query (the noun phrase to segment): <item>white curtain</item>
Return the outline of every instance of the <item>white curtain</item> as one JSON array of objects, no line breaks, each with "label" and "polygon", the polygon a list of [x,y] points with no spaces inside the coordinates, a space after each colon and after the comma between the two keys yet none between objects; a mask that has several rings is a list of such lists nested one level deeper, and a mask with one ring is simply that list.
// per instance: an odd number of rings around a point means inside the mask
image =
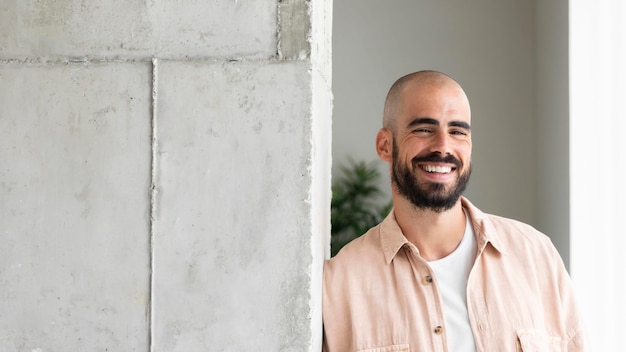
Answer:
[{"label": "white curtain", "polygon": [[594,351],[625,351],[626,345],[626,128],[626,0],[571,0],[569,4],[570,32],[570,165],[571,273],[582,305]]}]

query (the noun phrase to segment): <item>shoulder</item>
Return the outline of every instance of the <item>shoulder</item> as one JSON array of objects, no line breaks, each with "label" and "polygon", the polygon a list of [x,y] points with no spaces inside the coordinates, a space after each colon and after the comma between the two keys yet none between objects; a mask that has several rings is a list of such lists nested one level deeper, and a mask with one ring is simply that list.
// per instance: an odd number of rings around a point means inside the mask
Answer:
[{"label": "shoulder", "polygon": [[491,214],[485,214],[485,219],[489,221],[498,234],[507,237],[513,236],[517,239],[521,240],[536,241],[540,242],[549,241],[549,237],[532,226],[526,223],[513,219]]},{"label": "shoulder", "polygon": [[325,274],[339,270],[356,270],[364,267],[362,265],[375,263],[379,260],[384,262],[384,256],[382,250],[380,238],[380,223],[361,236],[353,240],[347,244],[333,257],[326,261],[324,268]]},{"label": "shoulder", "polygon": [[468,201],[464,198],[464,205],[469,211],[473,226],[479,240],[492,243],[498,249],[504,252],[528,255],[542,255],[552,258],[558,255],[557,251],[549,237],[534,227],[526,223],[513,219],[497,215],[482,212]]},{"label": "shoulder", "polygon": [[484,212],[471,203],[469,200],[463,197],[462,200],[463,207],[468,211],[474,229],[480,236],[484,236],[488,239],[511,241],[511,240],[520,241],[525,241],[533,243],[551,243],[550,238],[529,224],[513,219]]},{"label": "shoulder", "polygon": [[534,227],[526,223],[513,219],[491,214],[485,214],[487,219],[491,224],[495,233],[494,235],[498,236],[504,240],[509,241],[515,241],[516,243],[523,242],[528,242],[529,244],[546,245],[552,245],[549,237]]},{"label": "shoulder", "polygon": [[549,237],[529,224],[516,220],[496,215],[488,214],[484,214],[483,223],[483,234],[497,249],[506,254],[511,255],[519,260],[540,263],[551,266],[558,265],[560,268],[562,260],[558,251]]}]

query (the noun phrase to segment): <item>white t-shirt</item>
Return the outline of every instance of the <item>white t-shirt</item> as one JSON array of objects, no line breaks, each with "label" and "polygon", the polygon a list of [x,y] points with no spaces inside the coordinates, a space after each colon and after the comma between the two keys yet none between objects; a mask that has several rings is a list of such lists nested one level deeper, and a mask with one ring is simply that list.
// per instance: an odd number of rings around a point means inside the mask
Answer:
[{"label": "white t-shirt", "polygon": [[467,283],[469,274],[476,256],[477,248],[476,240],[469,218],[466,212],[466,229],[460,244],[449,256],[428,263],[434,272],[437,284],[443,300],[443,308],[446,321],[445,331],[448,343],[448,350],[456,352],[476,352],[474,339],[467,312]]}]

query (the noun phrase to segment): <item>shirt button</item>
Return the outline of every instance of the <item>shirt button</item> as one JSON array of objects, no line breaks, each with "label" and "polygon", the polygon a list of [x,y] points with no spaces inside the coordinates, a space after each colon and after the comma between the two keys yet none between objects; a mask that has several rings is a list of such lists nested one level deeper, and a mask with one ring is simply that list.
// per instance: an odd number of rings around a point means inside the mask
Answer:
[{"label": "shirt button", "polygon": [[423,283],[424,285],[428,285],[432,283],[432,280],[433,282],[432,276],[428,275],[423,278]]},{"label": "shirt button", "polygon": [[434,333],[437,335],[441,335],[443,332],[443,328],[442,326],[438,326],[434,329]]}]

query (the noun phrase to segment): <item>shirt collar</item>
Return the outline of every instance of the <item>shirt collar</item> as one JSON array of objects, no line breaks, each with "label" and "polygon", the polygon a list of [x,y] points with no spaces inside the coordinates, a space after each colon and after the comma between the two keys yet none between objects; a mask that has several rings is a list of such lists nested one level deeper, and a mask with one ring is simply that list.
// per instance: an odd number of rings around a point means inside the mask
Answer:
[{"label": "shirt collar", "polygon": [[477,239],[477,245],[480,254],[485,248],[489,244],[495,248],[499,252],[503,254],[507,254],[506,247],[495,229],[493,224],[486,213],[483,212],[472,204],[469,200],[464,197],[461,197],[462,206],[468,211]]},{"label": "shirt collar", "polygon": [[[478,252],[481,253],[486,247],[489,244],[502,254],[506,254],[505,247],[496,232],[487,215],[477,208],[468,200],[464,197],[461,197],[462,206],[467,210],[473,228],[477,239]],[[401,248],[406,245],[411,245],[403,234],[395,217],[393,208],[381,224],[380,229],[380,235],[382,250],[388,264],[391,262]]]},{"label": "shirt collar", "polygon": [[391,263],[397,252],[405,245],[410,243],[403,234],[395,217],[394,209],[393,208],[381,224],[380,231],[381,245],[387,264]]}]

